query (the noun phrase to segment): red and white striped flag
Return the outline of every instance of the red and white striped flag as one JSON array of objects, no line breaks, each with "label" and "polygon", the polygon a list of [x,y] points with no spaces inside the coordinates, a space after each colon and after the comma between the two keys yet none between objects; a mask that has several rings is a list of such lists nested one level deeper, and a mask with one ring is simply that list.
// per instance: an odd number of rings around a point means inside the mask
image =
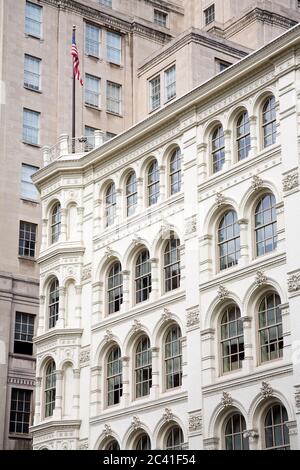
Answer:
[{"label": "red and white striped flag", "polygon": [[72,47],[71,52],[73,60],[73,65],[74,75],[77,80],[79,80],[81,85],[83,86],[83,81],[80,74],[79,65],[79,56],[77,47],[76,43],[75,34],[75,30],[73,30],[72,41]]}]

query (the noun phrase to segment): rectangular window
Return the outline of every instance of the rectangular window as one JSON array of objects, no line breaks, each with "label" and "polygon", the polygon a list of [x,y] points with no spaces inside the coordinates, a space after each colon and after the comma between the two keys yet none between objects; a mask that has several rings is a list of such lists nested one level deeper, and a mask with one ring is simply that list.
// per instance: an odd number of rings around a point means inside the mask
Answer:
[{"label": "rectangular window", "polygon": [[233,64],[230,63],[222,60],[217,60],[217,73],[221,72],[226,69]]},{"label": "rectangular window", "polygon": [[26,313],[16,312],[15,325],[14,348],[14,353],[28,355],[32,355],[33,349],[34,320],[34,315],[28,314]]},{"label": "rectangular window", "polygon": [[168,14],[162,11],[154,9],[154,23],[155,23],[163,27],[167,27],[167,22]]},{"label": "rectangular window", "polygon": [[211,6],[204,10],[205,25],[207,25],[212,22],[215,21],[215,4],[212,4]]},{"label": "rectangular window", "polygon": [[120,65],[121,63],[121,35],[108,31],[107,34],[107,60],[112,63]]},{"label": "rectangular window", "polygon": [[99,0],[99,3],[106,6],[111,7],[112,7],[112,0]]},{"label": "rectangular window", "polygon": [[18,389],[13,388],[11,392],[10,422],[9,428],[9,432],[15,434],[28,434],[29,432],[31,405],[32,391],[28,390]]},{"label": "rectangular window", "polygon": [[25,12],[25,33],[39,38],[41,37],[42,21],[42,7],[36,4],[27,1],[26,3]]},{"label": "rectangular window", "polygon": [[100,57],[100,28],[96,26],[88,24],[86,24],[85,37],[85,50],[86,54],[96,57]]},{"label": "rectangular window", "polygon": [[24,142],[36,145],[40,144],[39,143],[39,135],[40,117],[40,113],[38,112],[27,109],[23,109],[23,140]]},{"label": "rectangular window", "polygon": [[152,110],[156,109],[160,107],[160,76],[158,76],[149,81],[150,89],[150,110]]},{"label": "rectangular window", "polygon": [[85,79],[85,103],[92,106],[97,107],[101,106],[100,105],[100,79],[94,76],[86,74]]},{"label": "rectangular window", "polygon": [[23,256],[33,258],[35,257],[36,233],[37,229],[37,225],[29,222],[20,221],[19,240],[19,256]]},{"label": "rectangular window", "polygon": [[117,114],[121,114],[121,95],[122,89],[121,85],[115,84],[117,83],[107,82],[107,111],[112,112]]},{"label": "rectangular window", "polygon": [[87,138],[87,142],[86,144],[87,150],[90,150],[94,148],[95,146],[95,128],[89,126],[85,126],[85,137]]},{"label": "rectangular window", "polygon": [[31,176],[40,168],[26,164],[22,164],[21,183],[21,198],[34,200],[38,200],[39,196],[38,190],[36,188],[32,181]]},{"label": "rectangular window", "polygon": [[175,65],[165,71],[165,98],[167,102],[169,100],[176,96],[176,70]]},{"label": "rectangular window", "polygon": [[25,54],[24,63],[24,86],[33,90],[40,90],[40,67],[41,59]]}]

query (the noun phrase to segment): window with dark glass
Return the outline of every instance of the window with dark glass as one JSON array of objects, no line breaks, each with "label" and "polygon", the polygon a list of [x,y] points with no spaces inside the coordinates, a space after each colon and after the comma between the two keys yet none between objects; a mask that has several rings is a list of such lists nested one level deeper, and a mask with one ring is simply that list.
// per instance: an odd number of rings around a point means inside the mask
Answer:
[{"label": "window with dark glass", "polygon": [[26,313],[16,312],[15,323],[14,346],[14,353],[19,354],[32,355],[33,349],[34,320],[36,316]]},{"label": "window with dark glass", "polygon": [[172,153],[170,160],[170,183],[171,195],[178,193],[181,189],[181,171],[182,157],[180,148],[176,148]]},{"label": "window with dark glass", "polygon": [[276,105],[274,96],[270,96],[265,102],[263,106],[262,113],[263,138],[264,147],[268,147],[268,146],[276,143]]},{"label": "window with dark glass", "polygon": [[150,390],[152,386],[152,354],[151,350],[150,341],[147,336],[143,336],[138,342],[135,352],[135,392],[136,398],[146,396],[150,394]]},{"label": "window with dark glass", "polygon": [[56,203],[51,212],[51,242],[54,243],[58,242],[61,232],[61,207],[59,203]]},{"label": "window with dark glass", "polygon": [[282,319],[280,307],[280,298],[276,293],[271,293],[265,296],[264,296],[260,304],[258,313],[259,323],[259,332],[260,354],[261,362],[264,362],[280,358],[283,354],[283,342]]},{"label": "window with dark glass", "polygon": [[166,389],[169,389],[181,386],[182,382],[182,357],[181,336],[181,332],[180,328],[176,325],[172,325],[168,330],[165,342],[165,363],[166,385]]},{"label": "window with dark glass", "polygon": [[244,111],[237,120],[236,133],[237,150],[238,154],[238,160],[242,160],[248,157],[251,148],[250,131],[250,126],[248,112]]},{"label": "window with dark glass", "polygon": [[266,416],[264,425],[265,431],[265,448],[268,450],[290,450],[290,443],[289,430],[287,426],[288,417],[286,409],[280,404],[273,404],[269,409]]},{"label": "window with dark glass", "polygon": [[222,126],[219,126],[213,131],[211,140],[212,154],[212,165],[213,173],[215,173],[222,170],[223,166],[225,162],[225,142],[223,128]]},{"label": "window with dark glass", "polygon": [[212,22],[215,21],[215,3],[208,7],[208,8],[204,10],[204,13],[205,25],[207,25]]},{"label": "window with dark glass", "polygon": [[138,195],[137,190],[137,185],[136,176],[135,172],[131,172],[127,178],[126,183],[126,190],[127,212],[127,216],[130,216],[134,214],[136,210],[137,206],[137,199]]},{"label": "window with dark glass", "polygon": [[139,254],[136,262],[135,271],[135,281],[136,299],[136,303],[142,302],[148,299],[151,291],[151,263],[149,257],[149,251],[146,249]]},{"label": "window with dark glass", "polygon": [[255,226],[256,248],[256,255],[259,256],[269,253],[275,250],[277,246],[277,225],[276,202],[275,198],[273,194],[267,194],[262,197],[259,201],[256,207],[255,212]]},{"label": "window with dark glass", "polygon": [[135,450],[151,450],[151,442],[149,437],[148,434],[144,433],[139,436],[135,445]]},{"label": "window with dark glass", "polygon": [[108,312],[109,314],[118,312],[120,309],[123,302],[123,283],[122,268],[120,262],[115,262],[110,269],[108,275],[107,283],[108,283],[107,287],[108,291]]},{"label": "window with dark glass", "polygon": [[159,171],[158,164],[156,160],[154,160],[150,165],[148,171],[148,205],[150,206],[157,203],[159,198],[160,192],[160,176]]},{"label": "window with dark glass", "polygon": [[239,413],[235,413],[228,418],[225,428],[225,446],[226,450],[249,450],[249,439],[244,437],[244,432],[246,429],[246,423],[244,417]]},{"label": "window with dark glass", "polygon": [[166,442],[166,450],[180,450],[184,449],[184,438],[182,430],[179,426],[173,426],[169,432],[168,431]]},{"label": "window with dark glass", "polygon": [[105,207],[106,223],[106,227],[110,226],[110,225],[114,224],[116,215],[116,192],[115,185],[116,184],[112,183],[108,186],[105,197]]},{"label": "window with dark glass", "polygon": [[235,211],[230,210],[224,214],[220,222],[218,230],[219,261],[220,265],[220,270],[224,270],[237,264],[240,257],[240,227],[237,221],[237,216]]},{"label": "window with dark glass", "polygon": [[51,361],[48,365],[46,369],[45,376],[45,389],[44,393],[45,397],[45,405],[44,403],[45,411],[45,418],[53,416],[53,412],[55,408],[56,388],[56,367],[54,361]]},{"label": "window with dark glass", "polygon": [[9,428],[9,432],[12,434],[29,434],[29,430],[31,410],[32,392],[33,391],[21,389],[12,388],[11,393],[10,419]]},{"label": "window with dark glass", "polygon": [[55,326],[58,319],[59,313],[59,286],[58,281],[55,277],[52,281],[49,288],[49,306],[48,304],[49,312],[49,328],[53,328]]},{"label": "window with dark glass", "polygon": [[165,288],[165,292],[171,291],[180,287],[180,254],[179,250],[180,244],[180,240],[172,234],[170,239],[167,243],[164,253],[164,274]]},{"label": "window with dark glass", "polygon": [[121,352],[119,347],[114,347],[110,352],[108,357],[107,364],[107,405],[111,406],[119,403],[122,395],[123,390],[122,377],[122,367]]},{"label": "window with dark glass", "polygon": [[31,258],[35,258],[36,236],[37,229],[37,225],[28,222],[20,221],[19,240],[19,256],[29,257]]},{"label": "window with dark glass", "polygon": [[235,305],[234,305],[227,308],[223,314],[221,320],[221,344],[222,366],[223,373],[224,373],[239,369],[242,367],[242,362],[244,359],[244,342],[243,325],[240,313],[240,309]]}]

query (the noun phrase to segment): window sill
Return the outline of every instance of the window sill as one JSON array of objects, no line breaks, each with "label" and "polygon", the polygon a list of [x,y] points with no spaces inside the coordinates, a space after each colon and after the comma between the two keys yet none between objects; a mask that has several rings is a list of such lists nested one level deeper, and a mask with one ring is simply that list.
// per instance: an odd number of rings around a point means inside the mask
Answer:
[{"label": "window sill", "polygon": [[108,60],[107,63],[112,66],[118,68],[122,68],[122,64],[117,64],[119,63],[112,62]]},{"label": "window sill", "polygon": [[123,118],[123,115],[122,114],[107,110],[106,112],[107,114],[121,118]]},{"label": "window sill", "polygon": [[36,144],[28,142],[24,140],[22,140],[22,143],[28,146],[33,147],[39,149],[41,149],[42,148],[40,144]]},{"label": "window sill", "polygon": [[23,88],[29,91],[36,92],[34,93],[42,94],[42,90],[39,89],[37,90],[28,86],[27,87],[24,83],[23,87],[25,87]]},{"label": "window sill", "polygon": [[175,99],[176,99],[176,93],[175,95],[165,101],[164,104],[165,105],[169,104],[169,103]]},{"label": "window sill", "polygon": [[10,353],[9,356],[13,358],[19,359],[33,361],[31,362],[36,362],[36,358],[32,355],[16,353]]},{"label": "window sill", "polygon": [[24,256],[20,255],[19,254],[18,259],[26,261],[31,261],[32,263],[36,263],[36,258],[34,257]]},{"label": "window sill", "polygon": [[161,105],[157,106],[157,107],[150,110],[149,109],[149,114],[151,114],[160,109],[161,109]]},{"label": "window sill", "polygon": [[19,433],[13,434],[14,433],[9,433],[8,438],[11,439],[16,439],[29,440],[27,441],[32,440],[32,436],[29,434],[23,434]]},{"label": "window sill", "polygon": [[93,60],[97,62],[100,61],[104,60],[99,57],[101,56],[92,55],[94,54],[85,53],[85,55],[84,53],[85,57],[91,58]]},{"label": "window sill", "polygon": [[24,34],[26,38],[30,38],[38,40],[41,42],[44,42],[44,39],[42,37],[34,35],[35,34],[27,33],[25,32]]},{"label": "window sill", "polygon": [[99,111],[100,113],[101,109],[99,106],[95,106],[91,104],[87,103],[85,103],[85,107],[86,107],[93,110],[98,111]]},{"label": "window sill", "polygon": [[25,203],[32,203],[37,205],[41,204],[39,203],[41,202],[33,199],[22,197],[20,197],[21,201],[23,201]]}]

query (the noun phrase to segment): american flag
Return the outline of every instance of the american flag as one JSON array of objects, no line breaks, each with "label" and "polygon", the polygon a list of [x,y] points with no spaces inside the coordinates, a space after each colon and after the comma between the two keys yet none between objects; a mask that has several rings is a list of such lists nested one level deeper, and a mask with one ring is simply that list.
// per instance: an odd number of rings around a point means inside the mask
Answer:
[{"label": "american flag", "polygon": [[71,52],[73,60],[73,64],[74,74],[75,78],[80,81],[80,83],[83,87],[83,81],[80,74],[79,65],[79,58],[78,51],[76,43],[75,35],[75,31],[73,29],[72,42],[72,47]]}]

